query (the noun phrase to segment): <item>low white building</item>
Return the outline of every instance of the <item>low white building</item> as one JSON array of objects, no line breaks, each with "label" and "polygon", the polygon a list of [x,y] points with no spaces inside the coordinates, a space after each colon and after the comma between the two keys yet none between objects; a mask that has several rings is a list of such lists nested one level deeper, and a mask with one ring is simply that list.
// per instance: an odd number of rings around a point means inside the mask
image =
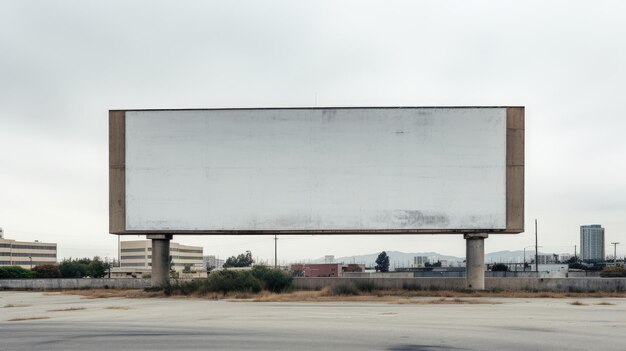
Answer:
[{"label": "low white building", "polygon": [[209,255],[203,257],[203,265],[205,269],[210,269],[221,268],[223,265],[225,261],[222,259],[217,258],[215,255]]}]

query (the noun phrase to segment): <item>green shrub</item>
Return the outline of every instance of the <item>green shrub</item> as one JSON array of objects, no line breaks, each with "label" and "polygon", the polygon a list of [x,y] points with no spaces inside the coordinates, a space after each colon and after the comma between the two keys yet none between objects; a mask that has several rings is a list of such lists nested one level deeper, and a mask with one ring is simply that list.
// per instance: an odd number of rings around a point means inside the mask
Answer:
[{"label": "green shrub", "polygon": [[212,272],[199,288],[200,292],[219,292],[223,293],[234,292],[246,292],[257,293],[262,290],[262,283],[252,275],[250,271],[241,271],[224,270],[216,272]]},{"label": "green shrub", "polygon": [[[282,271],[263,267],[259,267],[249,271],[222,270],[212,272],[207,279],[196,279],[189,281],[185,281],[173,280],[162,289],[164,293],[168,296],[174,294],[189,295],[195,293],[205,294],[211,292],[217,292],[225,294],[230,292],[243,293],[257,293],[264,289],[274,292],[282,292],[287,290],[291,287],[292,277]],[[159,291],[160,289],[147,288],[145,291]]]},{"label": "green shrub", "polygon": [[0,279],[25,279],[36,278],[36,273],[18,266],[7,266],[5,267],[0,267]]},{"label": "green shrub", "polygon": [[61,273],[57,264],[45,264],[41,265],[38,265],[33,268],[32,271],[35,272],[38,278],[59,278],[61,277]]},{"label": "green shrub", "polygon": [[404,290],[415,291],[421,291],[425,289],[425,287],[419,284],[413,283],[403,283],[402,289]]},{"label": "green shrub", "polygon": [[331,288],[331,292],[335,295],[359,295],[360,293],[359,289],[353,284],[351,283],[341,283],[343,284],[338,284],[334,286]]},{"label": "green shrub", "polygon": [[169,283],[172,290],[177,292],[183,295],[189,295],[200,290],[201,290],[201,282],[197,280],[190,280],[192,281],[187,281],[183,282],[175,281],[173,283]]},{"label": "green shrub", "polygon": [[263,287],[267,290],[272,292],[279,293],[283,292],[291,288],[291,285],[293,281],[293,277],[290,275],[278,269],[270,269],[266,267],[260,266],[256,266],[252,269],[251,273],[254,277],[263,283]]},{"label": "green shrub", "polygon": [[360,282],[355,284],[356,287],[359,291],[364,292],[370,293],[375,290],[378,290],[374,284],[370,282]]}]

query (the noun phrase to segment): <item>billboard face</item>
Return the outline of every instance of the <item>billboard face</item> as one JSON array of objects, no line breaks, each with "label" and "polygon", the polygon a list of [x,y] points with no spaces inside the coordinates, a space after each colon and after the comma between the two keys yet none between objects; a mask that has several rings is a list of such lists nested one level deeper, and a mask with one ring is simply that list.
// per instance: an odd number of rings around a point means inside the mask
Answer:
[{"label": "billboard face", "polygon": [[340,108],[284,109],[164,110],[111,111],[111,233],[235,234],[242,233],[415,233],[523,232],[523,108],[471,108]]}]

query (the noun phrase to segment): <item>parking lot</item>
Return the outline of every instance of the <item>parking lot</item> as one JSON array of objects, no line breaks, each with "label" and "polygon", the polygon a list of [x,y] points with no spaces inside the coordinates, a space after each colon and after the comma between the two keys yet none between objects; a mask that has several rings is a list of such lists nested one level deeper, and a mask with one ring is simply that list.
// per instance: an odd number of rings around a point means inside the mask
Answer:
[{"label": "parking lot", "polygon": [[366,302],[281,302],[277,303],[176,298],[118,298],[92,299],[59,293],[0,291],[0,350],[171,350],[402,350],[588,350],[592,349],[621,350],[625,349],[623,336],[626,331],[626,300],[615,298],[552,299],[546,298],[478,298],[454,300],[439,303],[437,298],[417,298],[410,303]]}]

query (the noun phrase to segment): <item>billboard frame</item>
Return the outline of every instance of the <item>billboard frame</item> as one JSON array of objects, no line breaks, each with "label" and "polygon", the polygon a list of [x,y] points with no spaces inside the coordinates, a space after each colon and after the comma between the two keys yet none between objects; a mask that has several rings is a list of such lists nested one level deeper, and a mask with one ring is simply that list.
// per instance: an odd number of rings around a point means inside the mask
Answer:
[{"label": "billboard frame", "polygon": [[[190,109],[141,109],[109,110],[109,230],[110,234],[129,235],[154,234],[195,235],[339,235],[418,234],[466,234],[477,233],[510,234],[520,233],[524,231],[524,198],[525,132],[525,110],[523,106],[435,106],[429,107],[324,107],[276,108],[226,108],[208,109],[204,108]],[[126,182],[126,149],[126,111],[172,111],[253,110],[313,110],[336,109],[414,109],[416,108],[424,109],[431,108],[445,108],[449,109],[462,108],[493,108],[506,109],[506,229],[381,229],[353,230],[349,229],[331,230],[176,230],[126,230]]]}]

